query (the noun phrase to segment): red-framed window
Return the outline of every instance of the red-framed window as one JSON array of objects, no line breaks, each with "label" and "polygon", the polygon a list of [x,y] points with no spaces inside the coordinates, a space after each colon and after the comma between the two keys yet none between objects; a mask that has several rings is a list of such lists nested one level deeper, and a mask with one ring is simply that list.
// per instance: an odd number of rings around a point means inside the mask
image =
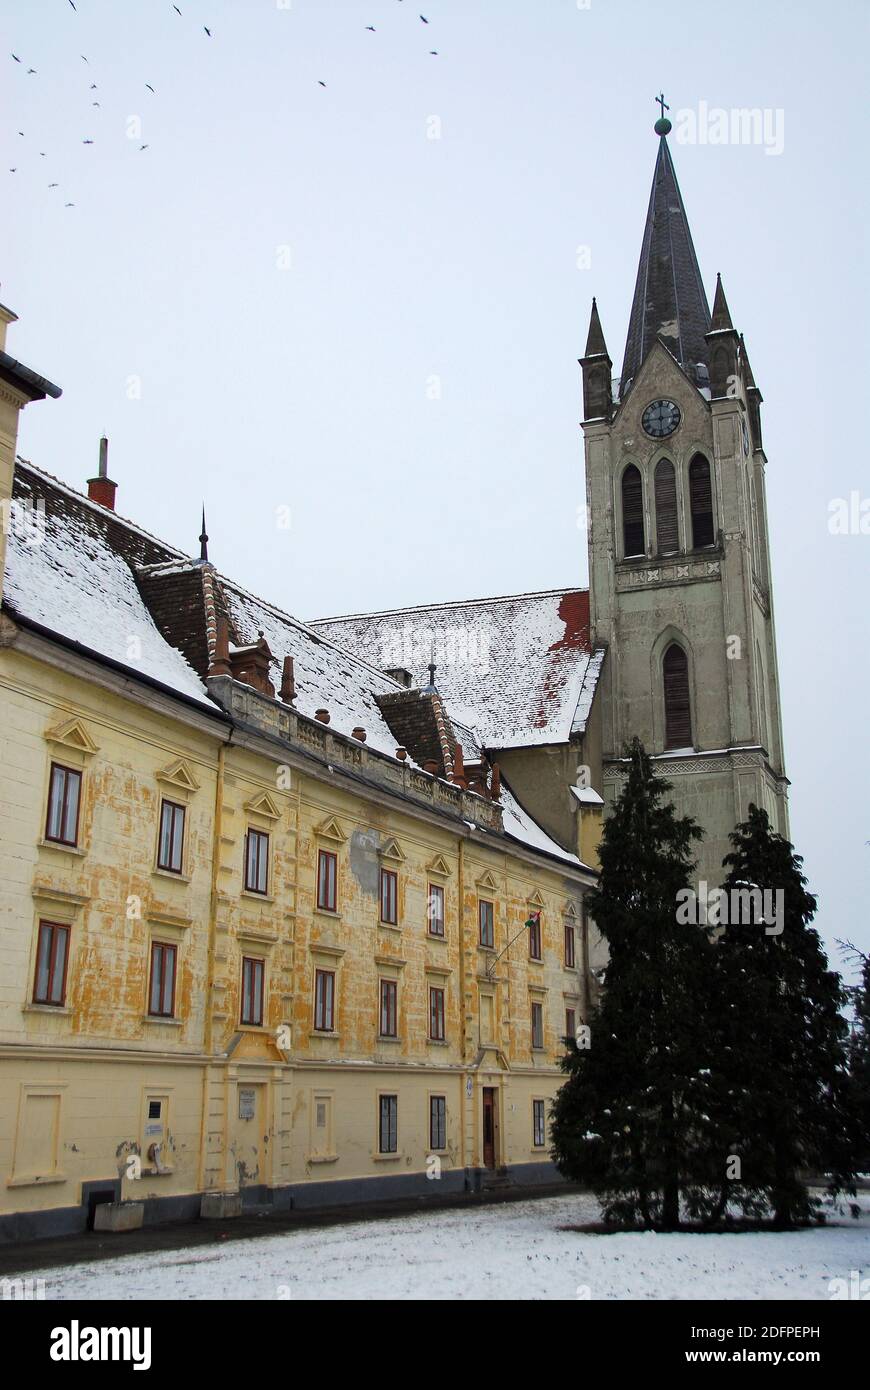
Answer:
[{"label": "red-framed window", "polygon": [[334,1009],[335,999],[335,972],[317,969],[315,973],[315,992],[314,1027],[316,1031],[330,1032],[334,1031],[335,1019]]},{"label": "red-framed window", "polygon": [[444,908],[445,902],[444,887],[429,883],[428,888],[427,913],[429,935],[444,937],[445,933],[445,921]]},{"label": "red-framed window", "polygon": [[544,1047],[543,1004],[534,1001],[531,1005],[531,1044],[533,1048],[539,1049]]},{"label": "red-framed window", "polygon": [[242,1024],[250,1026],[262,1026],[264,1013],[264,991],[265,961],[260,958],[242,957],[242,996],[240,1018]]},{"label": "red-framed window", "polygon": [[380,921],[386,924],[397,925],[398,896],[397,889],[397,872],[381,867],[380,872]]},{"label": "red-framed window", "polygon": [[379,1152],[383,1154],[397,1152],[397,1095],[380,1095],[379,1100]]},{"label": "red-framed window", "polygon": [[393,980],[384,979],[380,981],[380,1036],[392,1038],[397,1037],[397,982]]},{"label": "red-framed window", "polygon": [[575,929],[573,923],[566,922],[564,932],[564,962],[566,968],[575,968]]},{"label": "red-framed window", "polygon": [[544,1147],[546,1140],[545,1100],[536,1098],[532,1103],[533,1111],[533,1147]]},{"label": "red-framed window", "polygon": [[431,1041],[445,1041],[445,991],[443,987],[429,987],[429,1036]]},{"label": "red-framed window", "polygon": [[57,763],[51,763],[45,838],[52,842],[74,846],[78,844],[78,835],[82,776],[80,772]]},{"label": "red-framed window", "polygon": [[337,853],[321,849],[318,853],[317,892],[317,909],[334,913],[337,909]]},{"label": "red-framed window", "polygon": [[158,854],[158,868],[179,874],[182,872],[184,835],[186,807],[168,800],[162,800],[161,807]]},{"label": "red-framed window", "polygon": [[494,904],[490,901],[482,899],[479,902],[479,942],[482,947],[494,948]]},{"label": "red-framed window", "polygon": [[249,827],[246,835],[245,852],[245,891],[266,895],[268,891],[269,849],[269,834]]},{"label": "red-framed window", "polygon": [[565,1029],[566,1039],[574,1040],[576,1036],[576,1012],[574,1008],[566,1008],[565,1021]]},{"label": "red-framed window", "polygon": [[538,961],[542,959],[542,937],[540,912],[536,911],[531,913],[528,920],[529,928],[529,950],[530,958]]},{"label": "red-framed window", "polygon": [[175,1010],[176,977],[177,969],[177,946],[154,941],[151,948],[148,1014],[157,1017],[173,1017]]},{"label": "red-framed window", "polygon": [[435,1151],[445,1150],[447,1146],[446,1141],[446,1097],[442,1095],[430,1095],[429,1138],[430,1150]]},{"label": "red-framed window", "polygon": [[33,1003],[62,1007],[65,1003],[70,933],[70,926],[40,920],[38,932],[37,954],[33,996]]}]

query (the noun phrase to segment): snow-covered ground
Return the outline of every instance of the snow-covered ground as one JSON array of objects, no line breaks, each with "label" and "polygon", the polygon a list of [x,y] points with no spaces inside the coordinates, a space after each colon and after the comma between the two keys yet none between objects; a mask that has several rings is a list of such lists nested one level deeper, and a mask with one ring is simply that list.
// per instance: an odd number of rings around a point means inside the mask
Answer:
[{"label": "snow-covered ground", "polygon": [[853,1270],[870,1293],[870,1196],[864,1194],[860,1221],[852,1220],[846,1207],[827,1226],[793,1233],[751,1233],[735,1235],[652,1234],[588,1235],[558,1228],[597,1220],[596,1200],[577,1195],[494,1206],[457,1209],[294,1232],[173,1251],[108,1259],[39,1271],[47,1299],[254,1299],[258,1300],[431,1299],[831,1299],[833,1279],[849,1280]]}]

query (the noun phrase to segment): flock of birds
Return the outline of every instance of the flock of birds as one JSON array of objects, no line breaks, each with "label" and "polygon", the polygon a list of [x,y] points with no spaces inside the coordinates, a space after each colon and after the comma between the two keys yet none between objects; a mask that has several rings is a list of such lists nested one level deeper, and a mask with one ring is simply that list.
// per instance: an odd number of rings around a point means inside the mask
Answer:
[{"label": "flock of birds", "polygon": [[[13,51],[10,55],[13,62],[23,68],[25,76],[39,76],[38,69],[31,66],[25,66],[25,60]],[[102,109],[99,97],[95,95],[100,89],[97,82],[91,82],[88,89],[91,99],[91,107],[98,110]],[[90,136],[80,140],[83,146],[92,146],[97,142]],[[208,25],[202,25],[203,33],[210,40],[213,36],[213,31]],[[149,82],[145,82],[144,86],[152,95],[156,95],[156,88]],[[171,7],[180,18],[184,18],[182,10],[178,5],[173,3]],[[47,184],[49,190],[59,189],[60,185],[59,181],[52,181]],[[79,13],[75,0],[67,0],[70,7],[75,13]],[[420,13],[419,18],[423,25],[429,26],[430,20],[424,15]],[[139,153],[147,151],[151,146],[146,142],[139,145]],[[365,25],[366,32],[377,33],[376,25]],[[80,53],[81,61],[90,66],[88,56]],[[322,89],[327,87],[327,81],[318,78],[318,84]],[[64,203],[65,208],[74,208],[76,203],[69,201]],[[18,164],[9,168],[11,174],[18,173]],[[438,50],[432,49],[428,53],[434,57],[439,56]],[[47,152],[39,150],[39,158],[47,158]],[[18,136],[26,139],[25,131],[18,130]],[[400,4],[405,0],[398,0]]]},{"label": "flock of birds", "polygon": [[[39,76],[39,70],[30,66],[25,67],[24,60],[17,54],[11,51],[10,56],[13,61],[24,69],[24,76]],[[93,95],[101,90],[97,82],[90,82],[88,91],[92,98],[91,107],[100,110],[102,105],[98,97]],[[83,146],[92,146],[96,143],[93,137],[87,136],[80,141]],[[152,95],[156,95],[156,89],[149,81],[143,85]],[[203,32],[209,39],[213,37],[212,29],[203,24]],[[52,181],[47,184],[49,191],[60,187],[59,181]],[[180,18],[184,17],[181,8],[173,3],[172,8]],[[75,0],[67,0],[70,7],[75,13],[79,13]],[[147,142],[139,145],[139,153],[149,150],[150,146]],[[90,61],[86,54],[80,54],[81,61],[90,67]],[[64,203],[64,208],[75,208],[75,202],[68,201]],[[10,167],[9,173],[14,174],[18,172],[18,165]],[[48,158],[47,152],[39,150],[39,158]],[[27,138],[24,131],[18,130],[17,135],[22,138]]]}]

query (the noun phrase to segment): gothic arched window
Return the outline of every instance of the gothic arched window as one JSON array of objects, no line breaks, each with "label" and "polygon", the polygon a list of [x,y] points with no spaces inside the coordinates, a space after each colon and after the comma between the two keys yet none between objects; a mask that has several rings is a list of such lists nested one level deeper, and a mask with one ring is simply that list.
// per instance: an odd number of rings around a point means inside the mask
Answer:
[{"label": "gothic arched window", "polygon": [[663,554],[671,554],[679,549],[675,471],[673,465],[668,459],[661,459],[655,468],[655,500],[658,553]]},{"label": "gothic arched window", "polygon": [[692,544],[695,549],[709,546],[714,543],[714,526],[711,475],[709,462],[701,455],[696,455],[691,462],[689,468],[689,487],[692,528]]},{"label": "gothic arched window", "polygon": [[622,476],[622,500],[624,553],[625,557],[645,555],[645,540],[643,506],[643,487],[640,473],[635,465],[628,465]]},{"label": "gothic arched window", "polygon": [[693,746],[689,689],[689,673],[686,653],[678,644],[672,643],[666,650],[663,660],[663,679],[665,722],[665,748],[687,748]]}]

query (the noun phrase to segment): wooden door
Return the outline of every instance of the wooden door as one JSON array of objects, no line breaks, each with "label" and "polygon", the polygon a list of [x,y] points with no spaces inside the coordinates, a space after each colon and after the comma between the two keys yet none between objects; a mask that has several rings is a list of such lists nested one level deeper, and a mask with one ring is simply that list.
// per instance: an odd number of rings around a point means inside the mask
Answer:
[{"label": "wooden door", "polygon": [[486,1168],[493,1169],[497,1166],[497,1092],[495,1088],[483,1088],[483,1163]]}]

